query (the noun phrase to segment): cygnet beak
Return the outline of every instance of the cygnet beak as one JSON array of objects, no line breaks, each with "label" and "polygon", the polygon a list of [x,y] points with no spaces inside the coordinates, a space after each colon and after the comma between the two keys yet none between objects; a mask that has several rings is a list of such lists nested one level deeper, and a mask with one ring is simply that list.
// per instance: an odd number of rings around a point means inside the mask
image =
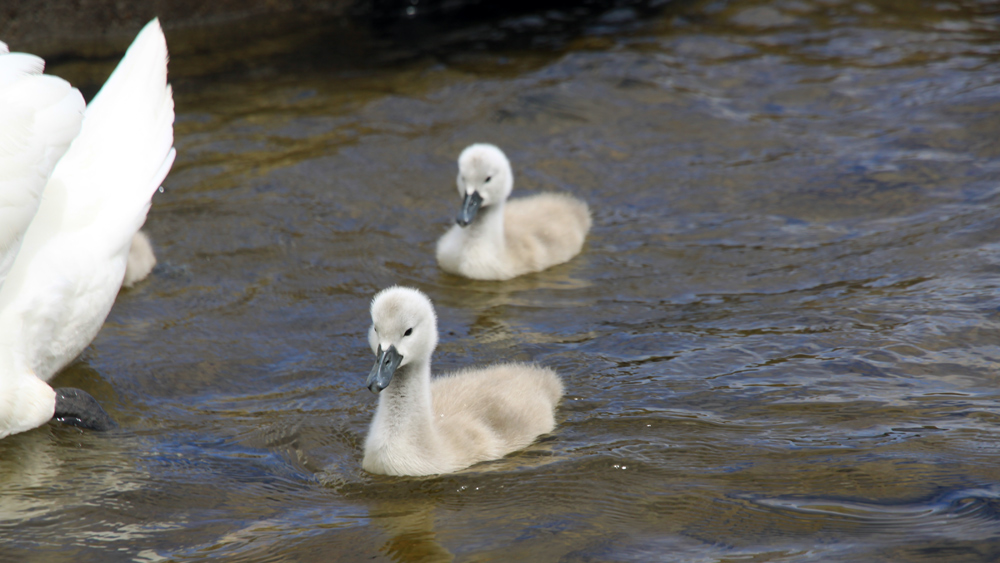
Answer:
[{"label": "cygnet beak", "polygon": [[388,349],[383,351],[380,345],[378,350],[376,362],[366,380],[366,385],[372,393],[378,394],[383,390],[388,387],[395,372],[404,357],[398,353],[395,346],[390,346]]},{"label": "cygnet beak", "polygon": [[466,194],[463,200],[462,206],[456,220],[457,224],[463,227],[468,226],[475,217],[483,201],[483,199],[477,191],[470,194]]}]

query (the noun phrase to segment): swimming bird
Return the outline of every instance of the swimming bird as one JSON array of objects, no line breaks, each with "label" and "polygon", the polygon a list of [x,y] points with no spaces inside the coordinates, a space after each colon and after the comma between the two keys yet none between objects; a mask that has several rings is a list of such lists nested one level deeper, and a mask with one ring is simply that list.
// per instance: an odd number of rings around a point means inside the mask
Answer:
[{"label": "swimming bird", "polygon": [[[109,313],[122,282],[133,237],[144,222],[153,196],[174,162],[172,92],[166,81],[167,45],[157,19],[142,29],[111,76],[83,113],[78,132],[45,179],[42,198],[23,233],[18,249],[0,291],[0,437],[34,428],[53,418],[87,428],[108,429],[116,424],[92,397],[77,389],[52,389],[46,382],[90,344]],[[18,147],[39,129],[30,124],[0,133],[0,179],[23,162],[8,147]],[[13,106],[0,105],[0,123],[6,123]],[[26,74],[41,79],[41,60],[36,58],[34,69]],[[7,202],[8,185],[1,184],[0,202]],[[68,129],[72,118],[63,115]],[[18,216],[29,213],[19,206]]]},{"label": "swimming bird", "polygon": [[513,188],[513,174],[509,160],[499,148],[490,144],[473,144],[463,150],[458,159],[457,187],[463,202],[455,223],[438,241],[436,256],[440,267],[447,272],[478,280],[505,280],[566,262],[579,253],[591,225],[590,211],[586,203],[568,194],[547,193],[506,201]]},{"label": "swimming bird", "polygon": [[122,284],[123,288],[131,288],[137,283],[145,279],[156,265],[157,261],[151,243],[147,234],[141,230],[136,232],[133,237],[127,259],[126,267]]},{"label": "swimming bird", "polygon": [[527,446],[540,435],[551,431],[555,427],[554,410],[563,393],[563,384],[554,370],[530,364],[508,363],[482,368],[468,368],[452,374],[431,378],[430,360],[438,339],[435,311],[429,297],[416,289],[394,286],[377,293],[371,304],[372,325],[369,330],[369,343],[376,356],[376,362],[367,379],[367,388],[380,397],[364,447],[363,468],[371,473],[419,476],[454,472],[481,461],[496,459]]}]

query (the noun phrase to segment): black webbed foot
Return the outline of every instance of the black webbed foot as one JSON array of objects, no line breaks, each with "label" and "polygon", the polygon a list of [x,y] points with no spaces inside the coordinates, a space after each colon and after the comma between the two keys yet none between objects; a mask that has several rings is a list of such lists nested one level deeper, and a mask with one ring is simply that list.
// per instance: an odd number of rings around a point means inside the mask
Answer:
[{"label": "black webbed foot", "polygon": [[82,390],[74,388],[57,388],[56,393],[56,404],[53,419],[62,423],[90,430],[105,431],[117,428],[117,424],[91,395]]}]

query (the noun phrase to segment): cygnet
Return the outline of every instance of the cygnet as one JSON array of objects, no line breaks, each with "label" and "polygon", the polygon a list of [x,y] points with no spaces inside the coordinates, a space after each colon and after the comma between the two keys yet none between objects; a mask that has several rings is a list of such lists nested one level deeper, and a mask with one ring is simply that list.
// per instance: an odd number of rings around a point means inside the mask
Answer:
[{"label": "cygnet", "polygon": [[430,365],[438,337],[435,312],[430,299],[419,290],[395,286],[382,291],[374,297],[371,307],[372,325],[369,331],[369,342],[377,360],[367,379],[367,387],[380,398],[364,447],[363,468],[371,473],[418,476],[455,472],[482,461],[496,459],[527,446],[540,435],[551,431],[555,428],[554,410],[563,393],[562,381],[553,370],[532,364],[508,363],[481,368],[469,368],[432,379]]},{"label": "cygnet", "polygon": [[483,280],[505,280],[528,273],[537,272],[568,261],[580,252],[591,225],[590,211],[586,203],[568,194],[547,193],[506,201],[513,188],[513,174],[509,160],[498,147],[488,144],[474,144],[463,150],[458,160],[457,187],[463,202],[455,223],[438,241],[436,256],[440,267],[447,272],[469,278]]}]

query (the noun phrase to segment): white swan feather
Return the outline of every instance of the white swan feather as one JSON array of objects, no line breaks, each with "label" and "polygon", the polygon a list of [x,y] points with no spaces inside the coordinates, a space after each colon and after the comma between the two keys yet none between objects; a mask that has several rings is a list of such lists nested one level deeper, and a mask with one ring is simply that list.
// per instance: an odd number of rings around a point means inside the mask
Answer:
[{"label": "white swan feather", "polygon": [[45,62],[37,56],[21,53],[7,53],[5,45],[0,53],[0,285],[1,287],[19,251],[25,233],[37,211],[43,190],[54,167],[80,129],[85,103],[81,94],[67,82],[57,77],[42,74]]}]

